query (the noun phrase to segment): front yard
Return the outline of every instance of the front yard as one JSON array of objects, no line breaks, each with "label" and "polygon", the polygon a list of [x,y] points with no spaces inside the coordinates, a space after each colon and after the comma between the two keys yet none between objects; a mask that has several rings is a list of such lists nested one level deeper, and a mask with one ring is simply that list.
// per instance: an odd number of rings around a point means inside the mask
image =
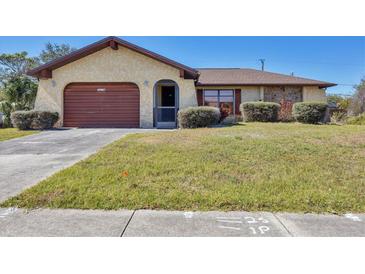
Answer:
[{"label": "front yard", "polygon": [[19,130],[15,128],[6,128],[4,129],[0,128],[0,141],[3,141],[11,139],[25,136],[33,134],[39,132],[37,131],[29,131],[31,130],[25,131]]},{"label": "front yard", "polygon": [[185,130],[130,135],[106,147],[96,154],[72,167],[58,173],[19,195],[5,202],[3,206],[97,209],[114,209],[125,208],[134,209],[211,210],[283,211],[296,212],[328,212],[332,213],[355,212],[365,212],[365,126],[338,126],[326,125],[320,126],[296,124],[270,123],[251,123],[224,128]]}]

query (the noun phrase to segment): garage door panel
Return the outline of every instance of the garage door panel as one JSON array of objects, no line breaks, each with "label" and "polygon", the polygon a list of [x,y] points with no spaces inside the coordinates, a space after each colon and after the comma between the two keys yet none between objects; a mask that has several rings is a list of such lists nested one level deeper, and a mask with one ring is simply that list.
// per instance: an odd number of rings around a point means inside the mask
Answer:
[{"label": "garage door panel", "polygon": [[69,127],[139,127],[139,89],[135,84],[123,83],[92,83],[88,84],[71,84],[65,89],[64,98],[64,126]]}]

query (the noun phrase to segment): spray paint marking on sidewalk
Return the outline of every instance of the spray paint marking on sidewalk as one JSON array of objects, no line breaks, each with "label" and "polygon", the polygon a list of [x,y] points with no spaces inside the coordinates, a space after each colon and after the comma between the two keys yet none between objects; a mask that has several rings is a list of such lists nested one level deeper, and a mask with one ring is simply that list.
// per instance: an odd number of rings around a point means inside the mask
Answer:
[{"label": "spray paint marking on sidewalk", "polygon": [[251,234],[254,235],[263,235],[270,231],[269,222],[270,221],[262,217],[256,218],[251,216],[247,216],[242,218],[240,217],[216,217],[216,221],[221,224],[218,227],[222,229],[237,230],[239,230],[248,229]]},{"label": "spray paint marking on sidewalk", "polygon": [[17,210],[17,208],[11,207],[13,208],[8,208],[4,210],[0,210],[0,218],[5,218],[10,215],[16,212]]},{"label": "spray paint marking on sidewalk", "polygon": [[351,220],[356,222],[360,222],[362,221],[360,217],[357,216],[352,214],[353,213],[347,213],[349,214],[345,214],[344,216],[349,219],[351,219]]}]

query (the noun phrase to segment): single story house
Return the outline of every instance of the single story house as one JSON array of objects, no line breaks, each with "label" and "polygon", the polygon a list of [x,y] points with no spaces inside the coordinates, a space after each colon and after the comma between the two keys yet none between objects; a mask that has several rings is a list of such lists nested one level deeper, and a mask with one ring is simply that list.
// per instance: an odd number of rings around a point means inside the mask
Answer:
[{"label": "single story house", "polygon": [[331,83],[286,75],[250,69],[233,69],[217,68],[195,69],[179,63],[116,37],[108,37],[29,71],[28,74],[39,79],[39,86],[34,109],[41,110],[57,111],[60,115],[59,126],[70,127],[114,127],[171,128],[176,127],[177,110],[191,106],[206,105],[219,107],[231,115],[239,115],[239,106],[241,102],[252,101],[266,101],[279,102],[285,99],[293,102],[308,101],[325,101],[325,88],[336,85]]}]

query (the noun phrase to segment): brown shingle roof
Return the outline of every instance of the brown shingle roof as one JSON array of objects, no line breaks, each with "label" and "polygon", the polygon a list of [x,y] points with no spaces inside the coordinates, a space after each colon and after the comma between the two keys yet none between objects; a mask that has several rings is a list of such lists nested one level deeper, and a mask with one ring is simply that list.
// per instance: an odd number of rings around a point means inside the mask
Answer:
[{"label": "brown shingle roof", "polygon": [[252,69],[240,69],[236,68],[230,69],[224,69],[219,68],[215,69],[198,69],[200,75],[196,86],[209,86],[246,85],[256,86],[261,85],[299,85],[318,86],[323,88],[326,87],[335,86],[336,84],[293,76],[256,70]]}]

